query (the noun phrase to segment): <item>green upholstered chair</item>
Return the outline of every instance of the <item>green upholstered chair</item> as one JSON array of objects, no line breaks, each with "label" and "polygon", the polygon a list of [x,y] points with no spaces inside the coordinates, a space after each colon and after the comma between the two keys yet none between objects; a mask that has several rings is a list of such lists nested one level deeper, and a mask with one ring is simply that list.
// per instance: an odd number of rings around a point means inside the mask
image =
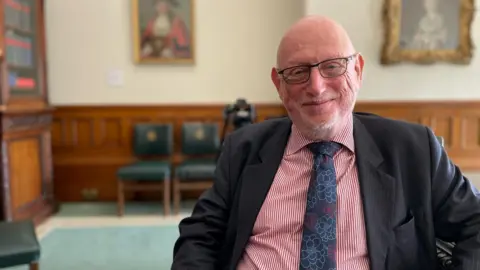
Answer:
[{"label": "green upholstered chair", "polygon": [[177,215],[180,208],[181,192],[184,190],[202,190],[206,189],[212,185],[216,166],[215,157],[219,148],[220,142],[218,125],[214,123],[188,122],[182,125],[182,145],[181,150],[182,156],[182,160],[175,169],[175,174],[173,182],[174,198],[174,210]]},{"label": "green upholstered chair", "polygon": [[4,268],[25,265],[29,265],[29,270],[38,270],[39,268],[38,262],[40,258],[40,246],[36,235],[34,223],[30,220],[21,220],[23,221],[4,222],[0,222],[0,268]]},{"label": "green upholstered chair", "polygon": [[172,153],[173,145],[173,128],[172,124],[160,124],[143,123],[134,125],[133,144],[133,152],[138,157],[138,161],[122,167],[117,171],[118,185],[118,216],[124,215],[125,201],[125,191],[150,191],[154,192],[163,191],[164,211],[164,215],[170,215],[170,198],[171,166],[170,157]]}]

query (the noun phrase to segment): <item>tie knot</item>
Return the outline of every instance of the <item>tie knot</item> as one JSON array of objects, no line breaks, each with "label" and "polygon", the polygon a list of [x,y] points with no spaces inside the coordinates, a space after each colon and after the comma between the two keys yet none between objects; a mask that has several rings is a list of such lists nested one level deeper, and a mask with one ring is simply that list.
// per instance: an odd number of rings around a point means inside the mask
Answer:
[{"label": "tie knot", "polygon": [[335,142],[334,142],[328,141],[330,142],[318,142],[312,143],[308,145],[309,150],[314,154],[314,156],[322,155],[326,155],[330,157],[333,157],[337,151],[341,148],[341,145]]}]

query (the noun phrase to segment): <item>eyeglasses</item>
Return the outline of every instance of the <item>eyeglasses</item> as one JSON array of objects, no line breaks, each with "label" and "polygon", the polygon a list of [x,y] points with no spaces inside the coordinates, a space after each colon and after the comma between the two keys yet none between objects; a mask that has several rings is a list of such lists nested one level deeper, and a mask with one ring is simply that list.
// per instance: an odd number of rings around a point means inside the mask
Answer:
[{"label": "eyeglasses", "polygon": [[290,67],[277,71],[278,74],[281,75],[284,80],[287,84],[299,84],[307,82],[310,78],[311,72],[311,68],[317,67],[321,76],[325,78],[332,78],[337,77],[342,75],[346,72],[348,64],[351,60],[355,58],[357,54],[355,54],[347,57],[330,59],[315,64],[309,65],[302,65]]}]

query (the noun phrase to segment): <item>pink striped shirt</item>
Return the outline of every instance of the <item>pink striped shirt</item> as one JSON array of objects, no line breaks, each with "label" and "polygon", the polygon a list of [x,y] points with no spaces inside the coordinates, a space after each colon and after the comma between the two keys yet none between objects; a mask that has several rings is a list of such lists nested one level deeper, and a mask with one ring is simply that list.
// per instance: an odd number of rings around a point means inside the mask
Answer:
[{"label": "pink striped shirt", "polygon": [[[313,155],[306,147],[311,141],[303,136],[293,124],[291,134],[282,160],[273,182],[255,222],[251,236],[238,266],[237,270],[251,270],[255,269],[264,270],[274,269],[291,270],[298,269],[300,264],[300,251],[307,192],[313,164]],[[344,146],[334,155],[334,162],[337,178],[337,270],[369,270],[369,266],[363,210],[354,152],[353,125],[352,117],[350,117],[341,133],[332,139]]]}]

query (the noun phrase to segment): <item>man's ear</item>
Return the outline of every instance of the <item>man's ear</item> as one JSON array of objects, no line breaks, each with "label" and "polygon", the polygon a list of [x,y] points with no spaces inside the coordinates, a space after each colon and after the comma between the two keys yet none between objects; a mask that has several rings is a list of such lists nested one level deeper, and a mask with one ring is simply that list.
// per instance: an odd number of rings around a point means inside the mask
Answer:
[{"label": "man's ear", "polygon": [[355,70],[357,75],[357,79],[359,83],[361,83],[363,79],[364,60],[363,56],[360,53],[357,55],[357,59],[355,62]]},{"label": "man's ear", "polygon": [[271,79],[277,90],[278,92],[280,88],[280,83],[281,83],[280,81],[281,79],[275,67],[274,66],[271,70]]}]

